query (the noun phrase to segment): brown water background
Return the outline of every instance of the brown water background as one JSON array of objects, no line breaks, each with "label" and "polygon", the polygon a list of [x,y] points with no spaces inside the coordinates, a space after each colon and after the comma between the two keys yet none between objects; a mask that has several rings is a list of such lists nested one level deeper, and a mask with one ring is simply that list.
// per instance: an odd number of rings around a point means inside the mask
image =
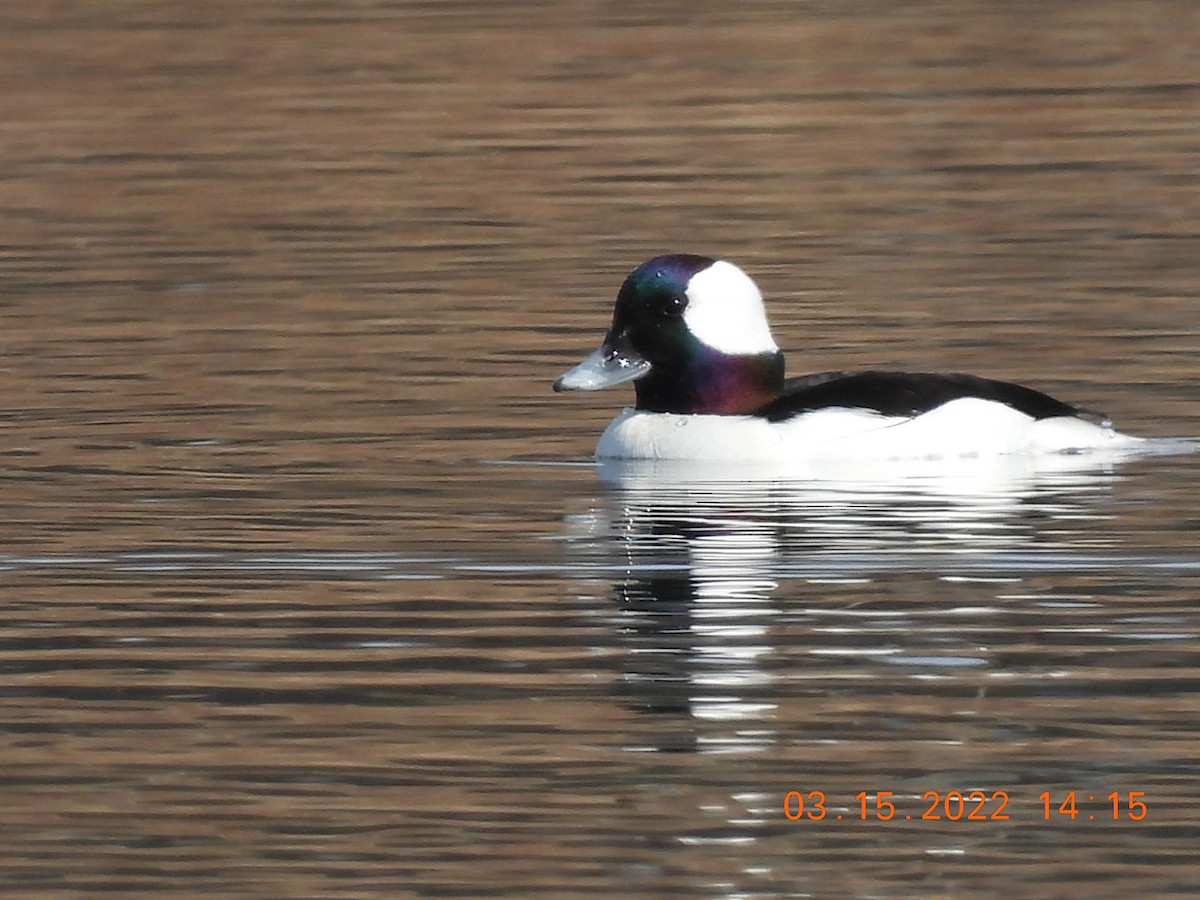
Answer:
[{"label": "brown water background", "polygon": [[[736,260],[760,282],[791,372],[862,366],[963,370],[1017,380],[1110,414],[1125,431],[1160,436],[1199,434],[1200,7],[1192,2],[763,2],[759,3],[59,2],[9,1],[0,6],[0,458],[0,892],[9,897],[147,896],[1058,897],[1193,896],[1200,891],[1198,459],[1184,456],[960,495],[757,487],[719,494],[606,486],[587,461],[598,432],[629,393],[554,397],[548,383],[598,342],[623,274],[653,253],[689,250]],[[1009,821],[921,821],[923,791],[1008,791]],[[828,794],[827,820],[791,822],[782,813],[787,790]],[[858,821],[856,792],[895,791],[897,819]],[[1147,819],[1114,821],[1103,796],[1146,791]],[[1078,792],[1081,815],[1043,817],[1040,792]]]}]

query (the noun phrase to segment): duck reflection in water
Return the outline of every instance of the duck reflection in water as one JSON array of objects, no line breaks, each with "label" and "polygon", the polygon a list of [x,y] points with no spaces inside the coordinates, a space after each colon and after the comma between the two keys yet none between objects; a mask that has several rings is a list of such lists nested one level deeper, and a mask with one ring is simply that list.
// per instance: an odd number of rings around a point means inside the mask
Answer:
[{"label": "duck reflection in water", "polygon": [[977,626],[956,634],[941,628],[935,648],[921,618],[931,612],[909,593],[896,597],[896,584],[933,577],[942,585],[939,614],[957,577],[970,576],[960,606],[978,606],[978,589],[995,592],[995,582],[1011,582],[1099,550],[1092,525],[1107,518],[1114,473],[1109,467],[1087,468],[1088,457],[1058,457],[1049,471],[1028,457],[964,460],[959,468],[885,473],[840,484],[835,480],[746,479],[746,470],[628,462],[599,468],[610,491],[573,542],[581,550],[604,554],[620,573],[612,584],[618,640],[625,652],[619,692],[634,709],[672,721],[645,749],[685,752],[760,752],[777,740],[780,699],[796,700],[796,684],[784,690],[778,678],[808,667],[826,685],[829,671],[841,665],[880,682],[936,667],[942,672],[995,665]]}]

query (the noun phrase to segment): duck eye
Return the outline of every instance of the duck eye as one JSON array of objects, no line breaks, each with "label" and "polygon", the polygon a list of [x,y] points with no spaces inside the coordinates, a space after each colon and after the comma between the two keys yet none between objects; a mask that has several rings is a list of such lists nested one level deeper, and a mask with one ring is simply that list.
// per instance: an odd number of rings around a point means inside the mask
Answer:
[{"label": "duck eye", "polygon": [[663,309],[664,316],[675,318],[681,316],[686,308],[687,304],[687,300],[686,296],[676,295],[668,299]]}]

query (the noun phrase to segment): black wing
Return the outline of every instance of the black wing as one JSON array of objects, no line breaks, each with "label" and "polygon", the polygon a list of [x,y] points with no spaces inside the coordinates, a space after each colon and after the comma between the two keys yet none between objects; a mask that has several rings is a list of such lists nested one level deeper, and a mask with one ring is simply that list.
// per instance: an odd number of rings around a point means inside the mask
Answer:
[{"label": "black wing", "polygon": [[826,372],[787,379],[782,395],[759,409],[756,413],[772,421],[780,421],[801,413],[826,408],[866,409],[890,416],[908,416],[927,412],[955,399],[970,397],[999,402],[1037,419],[1086,414],[1099,415],[1056,399],[1033,389],[1017,384],[961,374],[946,374],[864,371],[852,373]]}]

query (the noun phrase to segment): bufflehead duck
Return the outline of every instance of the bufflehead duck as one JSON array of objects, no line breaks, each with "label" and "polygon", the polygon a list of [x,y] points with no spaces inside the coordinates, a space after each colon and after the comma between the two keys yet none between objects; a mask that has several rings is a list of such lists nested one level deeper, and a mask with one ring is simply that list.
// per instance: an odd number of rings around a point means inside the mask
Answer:
[{"label": "bufflehead duck", "polygon": [[869,458],[898,459],[1022,453],[1067,453],[1130,448],[1141,441],[1114,431],[1108,423],[1087,421],[1088,411],[1021,385],[969,375],[873,371],[820,373],[785,379],[783,355],[771,335],[761,294],[752,280],[734,264],[698,255],[673,253],[648,260],[627,276],[618,294],[612,323],[600,348],[555,381],[555,391],[596,390],[633,380],[637,408],[624,410],[605,430],[595,451],[598,459],[629,459],[732,461]]}]

